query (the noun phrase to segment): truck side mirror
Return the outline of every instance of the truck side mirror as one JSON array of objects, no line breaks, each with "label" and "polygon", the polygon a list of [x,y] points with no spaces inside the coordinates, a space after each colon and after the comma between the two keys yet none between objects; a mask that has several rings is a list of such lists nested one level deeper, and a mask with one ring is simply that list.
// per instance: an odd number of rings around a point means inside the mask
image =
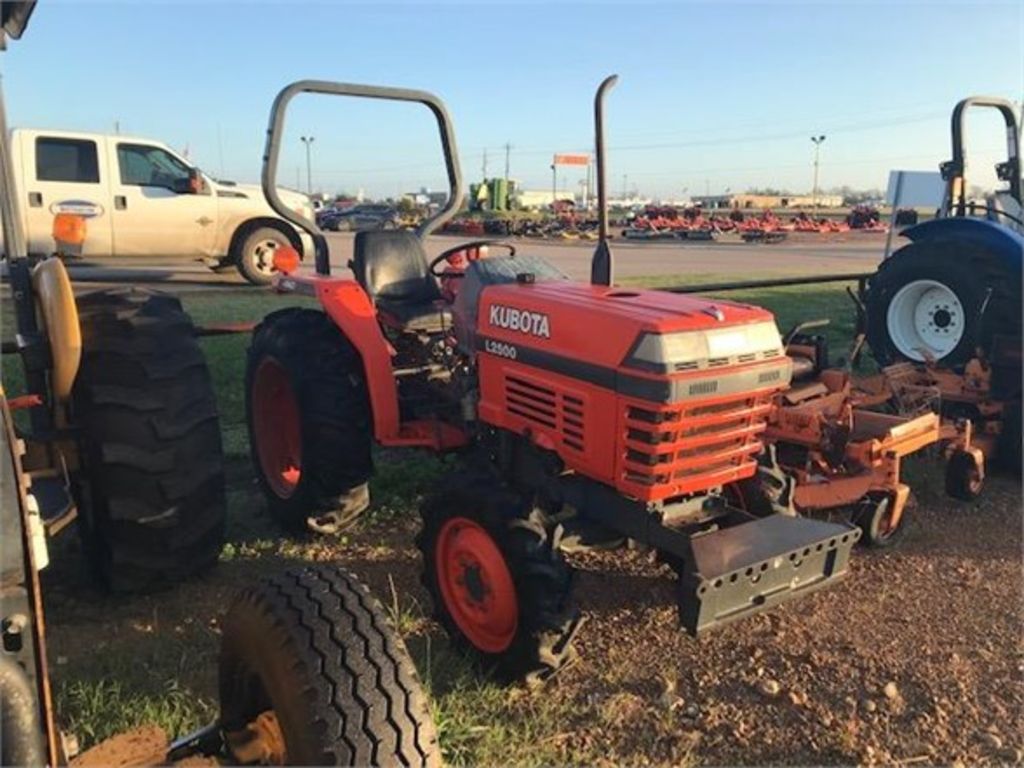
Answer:
[{"label": "truck side mirror", "polygon": [[172,190],[176,193],[181,194],[201,194],[205,184],[202,176],[199,170],[195,168],[190,168],[187,178],[175,179],[172,186]]}]

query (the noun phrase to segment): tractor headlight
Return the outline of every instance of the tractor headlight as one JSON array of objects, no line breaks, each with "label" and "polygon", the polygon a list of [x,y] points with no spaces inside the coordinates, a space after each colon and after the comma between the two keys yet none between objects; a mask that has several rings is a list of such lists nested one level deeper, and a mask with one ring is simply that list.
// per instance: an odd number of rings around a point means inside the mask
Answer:
[{"label": "tractor headlight", "polygon": [[624,366],[665,373],[707,368],[709,361],[727,360],[735,364],[750,362],[749,355],[761,357],[766,353],[782,353],[782,343],[780,335],[774,322],[762,322],[739,326],[664,334],[652,333],[642,333],[624,362]]}]

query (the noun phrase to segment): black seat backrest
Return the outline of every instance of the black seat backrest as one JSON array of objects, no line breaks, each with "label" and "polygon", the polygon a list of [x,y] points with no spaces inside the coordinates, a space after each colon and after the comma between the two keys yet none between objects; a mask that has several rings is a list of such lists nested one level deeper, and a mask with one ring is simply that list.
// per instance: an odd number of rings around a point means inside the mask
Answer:
[{"label": "black seat backrest", "polygon": [[441,297],[436,280],[429,274],[427,258],[420,239],[411,231],[403,230],[387,231],[364,231],[356,233],[352,266],[355,277],[374,301],[409,303],[429,303]]}]

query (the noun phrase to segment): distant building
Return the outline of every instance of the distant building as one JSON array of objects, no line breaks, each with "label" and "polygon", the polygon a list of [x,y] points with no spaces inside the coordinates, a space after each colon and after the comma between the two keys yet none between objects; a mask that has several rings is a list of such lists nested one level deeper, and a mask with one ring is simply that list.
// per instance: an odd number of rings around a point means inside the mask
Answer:
[{"label": "distant building", "polygon": [[[515,194],[515,202],[519,208],[528,210],[533,209],[549,208],[552,204],[554,197],[551,189],[540,190],[518,189]],[[571,193],[560,191],[558,194],[558,199],[571,199]]]},{"label": "distant building", "polygon": [[[697,196],[693,197],[693,204],[708,209],[740,209],[813,208],[815,204],[815,197],[811,195],[764,195],[744,193]],[[823,208],[832,208],[843,207],[843,197],[836,195],[818,194],[817,199],[817,206]]]},{"label": "distant building", "polygon": [[402,194],[402,199],[409,200],[413,205],[430,207],[435,206],[442,206],[447,202],[449,193],[447,191],[441,192],[433,192],[426,188],[422,188],[417,192],[410,192]]}]

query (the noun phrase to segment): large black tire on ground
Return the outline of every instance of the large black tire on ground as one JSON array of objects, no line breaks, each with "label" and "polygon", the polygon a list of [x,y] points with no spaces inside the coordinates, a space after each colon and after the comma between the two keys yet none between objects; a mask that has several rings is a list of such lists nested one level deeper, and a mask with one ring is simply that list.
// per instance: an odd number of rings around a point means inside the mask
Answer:
[{"label": "large black tire on ground", "polygon": [[276,247],[288,246],[292,243],[283,231],[275,227],[265,226],[248,231],[239,241],[237,252],[231,256],[239,272],[248,282],[257,285],[270,284],[273,273],[272,261],[273,251]]},{"label": "large black tire on ground", "polygon": [[79,523],[89,555],[104,584],[115,591],[136,591],[169,586],[215,563],[223,544],[226,507],[222,445],[217,407],[210,374],[189,318],[176,297],[138,289],[118,289],[87,294],[78,298],[83,350],[73,394],[72,419],[81,436],[83,468],[74,477],[81,513]]},{"label": "large black tire on ground", "polygon": [[[484,474],[466,476],[458,474],[443,480],[438,491],[421,506],[422,529],[416,541],[423,558],[422,582],[431,594],[435,617],[442,625],[455,645],[503,683],[524,679],[529,685],[543,682],[577,657],[572,641],[580,624],[579,613],[572,599],[573,575],[558,546],[561,528],[548,525],[539,510],[530,510],[519,495],[503,487],[500,481]],[[438,548],[447,524],[460,517],[480,527],[497,547],[513,581],[517,608],[517,621],[513,637],[506,648],[499,651],[487,651],[461,628],[443,594],[438,566]]]},{"label": "large black tire on ground", "polygon": [[[365,487],[373,471],[371,452],[372,420],[364,373],[358,353],[325,312],[310,309],[290,308],[270,314],[256,327],[248,354],[246,374],[246,409],[253,466],[272,513],[285,525],[296,530],[305,527],[307,518],[337,510],[358,514],[363,508],[352,507],[354,496],[365,495]],[[272,422],[285,419],[288,410],[258,413],[260,397],[254,391],[264,367],[281,370],[285,386],[278,399],[291,398],[294,403],[292,411],[297,422],[299,473],[294,487],[283,487],[266,465],[272,445],[260,444],[261,419],[272,427],[269,440],[282,435],[297,425]]]},{"label": "large black tire on ground", "polygon": [[[940,361],[947,366],[960,366],[975,356],[976,347],[991,351],[993,335],[997,334],[1019,338],[1021,334],[1021,293],[1020,272],[1014,272],[994,252],[969,242],[962,243],[952,240],[926,240],[906,245],[881,264],[878,270],[868,281],[866,302],[868,342],[876,359],[884,366],[907,358],[897,347],[889,332],[887,317],[890,304],[900,289],[914,281],[933,280],[949,288],[956,296],[964,311],[964,330],[961,341]],[[986,306],[985,299],[989,287],[993,290]]]},{"label": "large black tire on ground", "polygon": [[441,766],[436,730],[421,685],[403,642],[388,623],[380,605],[353,576],[334,566],[300,568],[269,577],[243,591],[229,610],[223,624],[219,674],[221,725],[229,733],[241,730],[262,713],[272,709],[284,739],[288,764],[314,766]]}]

